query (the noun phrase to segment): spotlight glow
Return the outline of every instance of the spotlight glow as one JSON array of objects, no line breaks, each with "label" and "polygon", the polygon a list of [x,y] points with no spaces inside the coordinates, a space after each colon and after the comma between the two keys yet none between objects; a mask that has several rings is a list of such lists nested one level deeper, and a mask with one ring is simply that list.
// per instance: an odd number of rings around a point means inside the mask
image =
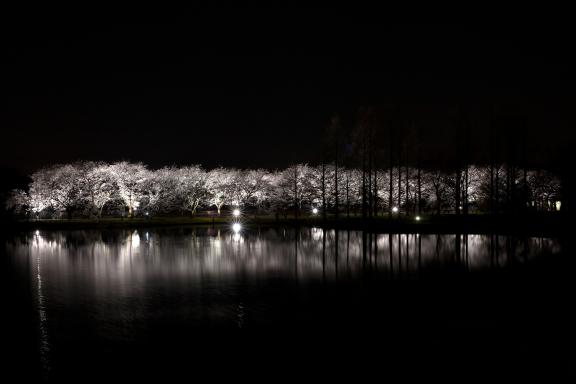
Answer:
[{"label": "spotlight glow", "polygon": [[233,212],[233,216],[237,217],[240,216],[240,210],[238,209],[234,209]]},{"label": "spotlight glow", "polygon": [[420,216],[416,216],[415,219],[416,221],[420,221],[421,219],[421,217]]},{"label": "spotlight glow", "polygon": [[397,208],[399,207],[393,207],[392,210],[393,213],[397,213],[399,209]]},{"label": "spotlight glow", "polygon": [[312,212],[314,215],[318,214],[318,209],[317,208],[314,208],[313,207]]},{"label": "spotlight glow", "polygon": [[236,233],[240,232],[241,228],[241,224],[239,223],[234,223],[232,226],[233,231]]}]

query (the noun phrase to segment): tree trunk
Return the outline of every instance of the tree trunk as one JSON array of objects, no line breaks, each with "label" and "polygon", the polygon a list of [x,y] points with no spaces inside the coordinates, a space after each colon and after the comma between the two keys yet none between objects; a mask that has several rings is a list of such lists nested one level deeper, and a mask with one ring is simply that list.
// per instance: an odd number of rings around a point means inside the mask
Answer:
[{"label": "tree trunk", "polygon": [[526,210],[528,206],[529,195],[528,190],[529,192],[527,181],[527,172],[526,165],[524,165],[523,174],[523,192],[524,206],[524,210]]},{"label": "tree trunk", "polygon": [[362,219],[366,219],[367,211],[366,212],[367,207],[366,206],[367,202],[366,189],[366,178],[365,149],[365,145],[363,150],[362,157]]},{"label": "tree trunk", "polygon": [[464,187],[464,200],[463,204],[464,208],[464,214],[468,216],[468,207],[469,203],[468,198],[469,176],[469,172],[467,163],[465,167]]},{"label": "tree trunk", "polygon": [[367,192],[368,190],[368,217],[372,219],[373,209],[373,204],[372,183],[372,155],[370,151],[369,155],[368,164],[367,174],[368,180]]},{"label": "tree trunk", "polygon": [[460,214],[461,196],[461,170],[458,168],[456,172],[455,179],[456,184],[455,187],[455,211],[458,216]]},{"label": "tree trunk", "polygon": [[406,180],[406,211],[406,215],[408,215],[409,203],[409,172],[408,163],[406,160],[406,168],[405,166],[406,174],[405,176]]},{"label": "tree trunk", "polygon": [[298,217],[298,191],[297,182],[298,174],[298,170],[297,166],[295,166],[294,175],[294,215],[296,220]]},{"label": "tree trunk", "polygon": [[373,181],[374,189],[373,187],[374,193],[374,208],[373,213],[374,217],[376,217],[378,214],[378,195],[377,170],[375,166],[374,168],[374,183]]},{"label": "tree trunk", "polygon": [[416,210],[417,208],[417,214],[420,214],[421,208],[421,171],[420,166],[418,166],[417,175],[417,186],[418,190],[417,195],[418,202],[417,200],[417,205]]},{"label": "tree trunk", "polygon": [[335,174],[335,218],[338,219],[339,215],[339,203],[338,184],[338,161],[337,152],[336,155]]},{"label": "tree trunk", "polygon": [[522,210],[525,211],[528,209],[528,200],[529,198],[527,180],[527,156],[526,131],[524,128],[522,139],[522,152],[523,180],[523,184],[522,195],[523,205]]},{"label": "tree trunk", "polygon": [[491,160],[490,167],[490,199],[489,203],[490,207],[490,212],[493,214],[495,210],[494,197],[494,165],[492,161]]},{"label": "tree trunk", "polygon": [[496,168],[495,177],[495,212],[498,213],[499,213],[499,189],[499,168],[500,167]]},{"label": "tree trunk", "polygon": [[506,166],[506,196],[505,211],[510,211],[511,203],[511,169],[510,164],[509,162]]},{"label": "tree trunk", "polygon": [[323,162],[322,166],[321,183],[322,203],[322,214],[323,220],[326,220],[326,195],[325,174],[325,165]]},{"label": "tree trunk", "polygon": [[436,205],[436,211],[437,215],[440,215],[441,211],[441,198],[439,190],[439,186],[435,186],[436,200],[437,204]]},{"label": "tree trunk", "polygon": [[350,212],[349,193],[349,170],[346,175],[346,206],[347,218],[351,217],[350,216]]},{"label": "tree trunk", "polygon": [[389,217],[393,216],[392,215],[393,197],[393,131],[394,130],[390,129],[389,150],[390,154],[389,173],[389,194],[388,209]]},{"label": "tree trunk", "polygon": [[401,196],[402,192],[401,181],[401,167],[400,162],[399,160],[398,169],[398,213],[400,212],[401,204]]}]

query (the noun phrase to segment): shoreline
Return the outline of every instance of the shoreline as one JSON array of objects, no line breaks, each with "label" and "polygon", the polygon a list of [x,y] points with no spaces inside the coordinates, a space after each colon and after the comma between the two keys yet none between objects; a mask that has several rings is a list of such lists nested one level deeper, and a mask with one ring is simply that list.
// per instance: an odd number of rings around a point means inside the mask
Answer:
[{"label": "shoreline", "polygon": [[118,218],[90,219],[53,219],[29,221],[25,220],[1,221],[0,225],[3,231],[15,231],[40,229],[49,230],[97,229],[111,229],[151,227],[192,226],[200,227],[225,226],[230,225],[236,221],[240,221],[245,228],[258,227],[316,227],[347,230],[364,230],[369,232],[380,233],[416,232],[421,233],[485,233],[562,235],[567,233],[571,225],[566,215],[555,213],[554,214],[508,215],[454,215],[434,216],[422,215],[418,222],[414,216],[403,216],[390,218],[386,216],[369,219],[363,219],[359,217],[341,218],[330,217],[323,219],[319,217],[281,218],[247,215],[239,219],[228,216],[214,217],[203,216],[193,217],[161,217],[122,219]]}]

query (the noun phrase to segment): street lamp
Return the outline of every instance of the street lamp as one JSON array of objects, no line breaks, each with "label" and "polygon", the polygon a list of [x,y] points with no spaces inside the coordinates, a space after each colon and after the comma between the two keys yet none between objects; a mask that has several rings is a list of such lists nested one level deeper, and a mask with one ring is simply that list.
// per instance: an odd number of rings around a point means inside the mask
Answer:
[{"label": "street lamp", "polygon": [[393,207],[392,210],[393,213],[398,213],[399,210],[398,207]]},{"label": "street lamp", "polygon": [[239,223],[234,223],[232,226],[232,228],[235,233],[239,233],[241,229],[241,224]]},{"label": "street lamp", "polygon": [[416,216],[415,219],[416,221],[420,221],[421,219],[421,217],[420,216]]},{"label": "street lamp", "polygon": [[233,212],[233,216],[237,217],[240,216],[240,210],[238,209],[234,209]]},{"label": "street lamp", "polygon": [[318,214],[318,209],[314,207],[312,210],[312,212],[314,215]]}]

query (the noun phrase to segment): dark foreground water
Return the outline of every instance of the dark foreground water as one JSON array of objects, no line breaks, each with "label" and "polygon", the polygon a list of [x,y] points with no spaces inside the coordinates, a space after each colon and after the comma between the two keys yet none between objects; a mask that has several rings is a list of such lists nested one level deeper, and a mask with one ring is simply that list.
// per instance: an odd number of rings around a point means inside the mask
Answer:
[{"label": "dark foreground water", "polygon": [[212,379],[254,380],[307,379],[305,371],[324,378],[348,375],[355,379],[367,372],[408,376],[445,368],[478,374],[496,367],[506,367],[530,375],[532,361],[537,365],[551,358],[558,365],[552,373],[571,361],[572,353],[559,353],[564,346],[574,349],[573,266],[568,239],[465,234],[374,234],[313,228],[247,229],[237,233],[226,228],[167,228],[131,230],[34,231],[8,237],[4,242],[3,264],[6,270],[5,347],[11,357],[2,360],[19,378],[93,380],[182,377],[191,381],[207,374]]}]

